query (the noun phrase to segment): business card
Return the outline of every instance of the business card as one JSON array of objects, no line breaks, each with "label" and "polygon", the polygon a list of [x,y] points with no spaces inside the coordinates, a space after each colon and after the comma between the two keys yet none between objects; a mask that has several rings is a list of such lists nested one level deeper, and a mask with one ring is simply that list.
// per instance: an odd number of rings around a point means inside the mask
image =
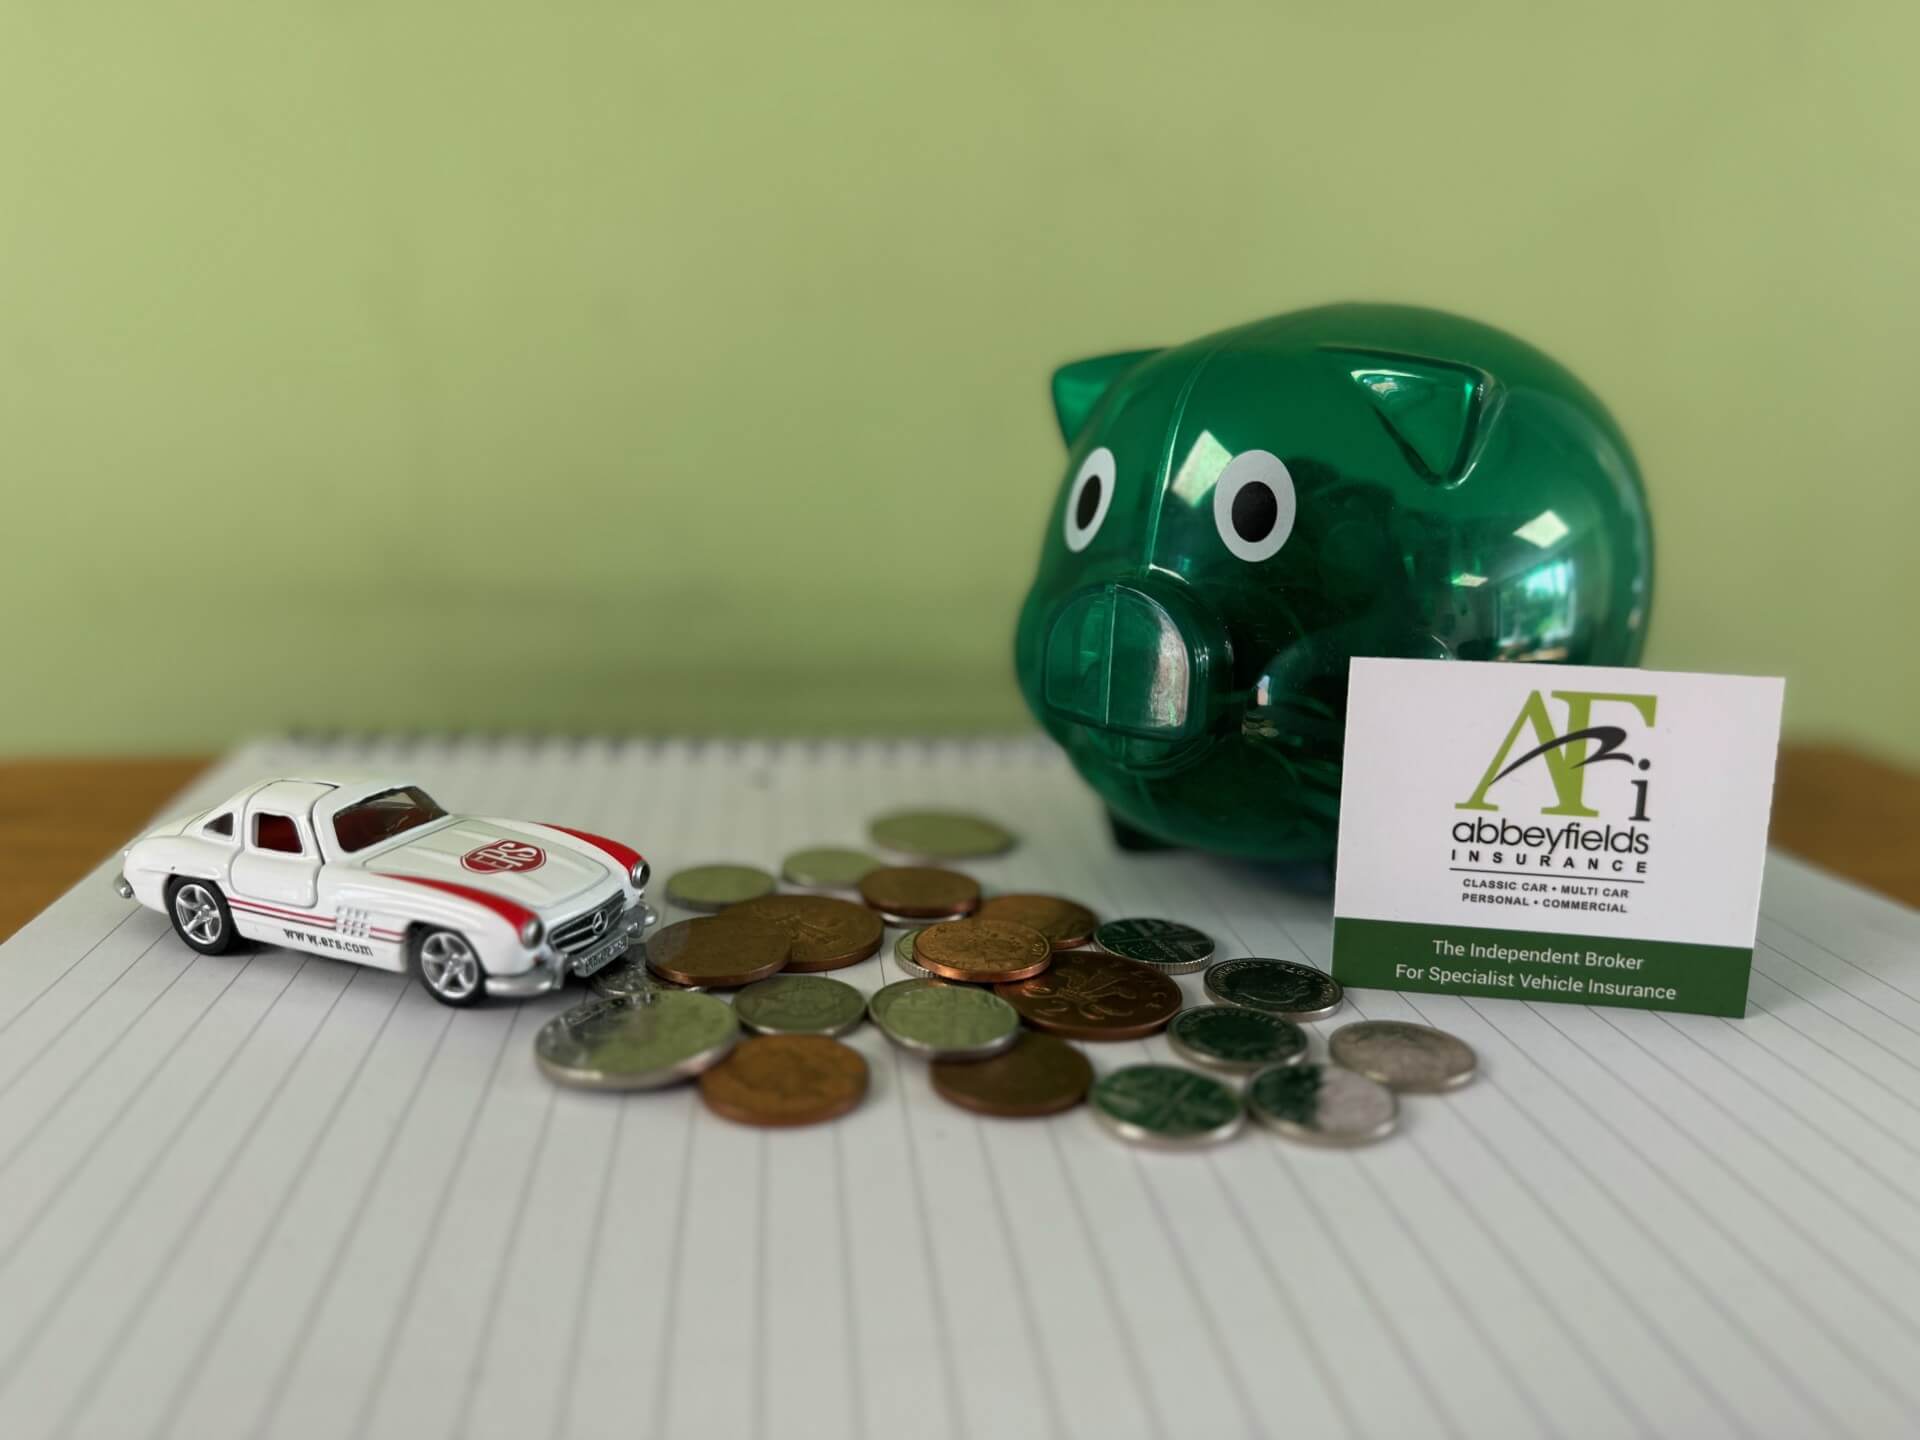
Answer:
[{"label": "business card", "polygon": [[1357,659],[1351,662],[1335,892],[1333,974],[1347,985],[1739,1015],[1746,1009],[1785,682],[1772,678],[1524,663]]}]

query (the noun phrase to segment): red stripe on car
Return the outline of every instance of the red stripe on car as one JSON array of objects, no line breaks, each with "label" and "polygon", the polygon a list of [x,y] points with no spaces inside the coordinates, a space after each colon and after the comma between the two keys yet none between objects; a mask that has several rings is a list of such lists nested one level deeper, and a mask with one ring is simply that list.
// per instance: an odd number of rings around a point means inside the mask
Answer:
[{"label": "red stripe on car", "polygon": [[229,906],[233,908],[298,922],[317,927],[333,927],[336,923],[335,919],[310,913],[293,911],[229,897]]},{"label": "red stripe on car", "polygon": [[533,911],[510,900],[477,888],[435,878],[379,872],[386,878],[399,880],[448,893],[480,905],[496,913],[517,931],[528,921],[535,918]]},{"label": "red stripe on car", "polygon": [[638,851],[618,841],[589,832],[549,822],[542,822],[550,829],[564,833],[590,844],[601,850],[616,860],[625,871],[631,871],[634,865],[644,858]]}]

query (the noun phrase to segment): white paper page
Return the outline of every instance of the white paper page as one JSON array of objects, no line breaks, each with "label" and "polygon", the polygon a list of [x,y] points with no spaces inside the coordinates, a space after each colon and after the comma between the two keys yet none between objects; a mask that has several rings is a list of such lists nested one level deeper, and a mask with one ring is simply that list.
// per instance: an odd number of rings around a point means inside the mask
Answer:
[{"label": "white paper page", "polygon": [[[536,1072],[530,1037],[570,997],[452,1012],[401,977],[274,949],[196,957],[157,916],[114,897],[107,864],[0,949],[0,1436],[746,1436],[1895,1435],[1920,1424],[1920,916],[1778,856],[1770,859],[1749,1015],[1741,1019],[1361,990],[1315,1036],[1357,1017],[1424,1019],[1477,1048],[1483,1073],[1461,1093],[1406,1100],[1401,1134],[1356,1153],[1304,1150],[1254,1129],[1207,1154],[1163,1155],[1126,1148],[1081,1111],[1040,1121],[983,1120],[934,1097],[922,1066],[866,1026],[849,1038],[874,1067],[867,1102],[846,1120],[790,1133],[747,1130],[706,1113],[692,1088],[628,1097],[562,1090]],[[1330,904],[1251,865],[1114,851],[1091,794],[1042,743],[640,744],[452,741],[258,745],[227,759],[178,808],[213,802],[249,778],[348,765],[415,776],[452,809],[562,819],[636,842],[663,875],[705,859],[777,863],[804,844],[859,843],[873,814],[919,803],[963,806],[1000,819],[1023,837],[1011,855],[968,867],[990,888],[1056,891],[1111,914],[1162,914],[1208,929],[1220,952],[1328,962]],[[1086,1048],[1099,1068],[1171,1056],[1159,1038]],[[866,992],[900,976],[883,955],[839,974]]]}]

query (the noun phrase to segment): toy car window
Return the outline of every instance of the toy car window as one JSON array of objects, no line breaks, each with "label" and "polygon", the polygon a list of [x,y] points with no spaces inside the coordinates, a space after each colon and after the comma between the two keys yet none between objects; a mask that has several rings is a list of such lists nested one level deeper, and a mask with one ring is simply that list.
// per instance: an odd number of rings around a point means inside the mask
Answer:
[{"label": "toy car window", "polygon": [[230,837],[233,833],[233,815],[229,812],[219,815],[205,822],[202,828],[204,833],[226,837]]},{"label": "toy car window", "polygon": [[419,787],[407,786],[381,792],[338,812],[333,821],[336,840],[343,853],[355,853],[406,831],[444,817],[446,813]]},{"label": "toy car window", "polygon": [[261,812],[254,818],[254,847],[262,850],[295,854],[302,854],[302,847],[295,821],[289,816]]}]

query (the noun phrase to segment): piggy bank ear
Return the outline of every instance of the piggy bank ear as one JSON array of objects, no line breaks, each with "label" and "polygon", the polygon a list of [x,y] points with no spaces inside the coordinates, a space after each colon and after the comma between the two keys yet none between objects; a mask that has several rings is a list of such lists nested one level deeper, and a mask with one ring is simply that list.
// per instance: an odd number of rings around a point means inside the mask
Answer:
[{"label": "piggy bank ear", "polygon": [[1493,377],[1473,367],[1417,357],[1365,351],[1339,351],[1335,356],[1371,403],[1378,418],[1418,472],[1431,481],[1449,483],[1464,478],[1478,454],[1500,400],[1499,388]]},{"label": "piggy bank ear", "polygon": [[1114,381],[1136,365],[1160,352],[1156,349],[1119,353],[1073,362],[1059,368],[1052,377],[1052,398],[1063,439],[1071,446],[1093,411]]}]

